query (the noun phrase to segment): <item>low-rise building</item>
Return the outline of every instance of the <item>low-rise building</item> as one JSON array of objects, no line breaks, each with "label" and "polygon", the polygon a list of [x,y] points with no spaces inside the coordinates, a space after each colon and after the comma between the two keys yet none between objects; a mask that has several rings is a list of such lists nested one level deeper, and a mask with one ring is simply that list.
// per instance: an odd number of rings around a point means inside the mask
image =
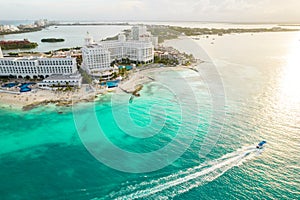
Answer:
[{"label": "low-rise building", "polygon": [[38,83],[38,86],[43,88],[44,87],[64,87],[68,86],[75,87],[81,87],[82,81],[82,77],[80,73],[76,73],[74,74],[67,75],[61,74],[54,74],[46,78],[41,82]]}]

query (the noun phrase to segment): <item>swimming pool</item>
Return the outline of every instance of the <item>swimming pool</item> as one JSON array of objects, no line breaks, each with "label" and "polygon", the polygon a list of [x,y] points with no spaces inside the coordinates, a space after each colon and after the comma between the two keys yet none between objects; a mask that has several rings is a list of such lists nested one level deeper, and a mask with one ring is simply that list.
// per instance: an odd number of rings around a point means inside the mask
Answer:
[{"label": "swimming pool", "polygon": [[20,83],[8,83],[3,85],[2,86],[2,87],[9,88],[11,88],[19,84]]},{"label": "swimming pool", "polygon": [[18,88],[20,88],[20,92],[27,92],[31,91],[31,88],[28,87],[31,85],[37,84],[35,83],[22,83],[22,85]]},{"label": "swimming pool", "polygon": [[121,80],[117,80],[113,81],[107,81],[105,84],[105,82],[100,84],[101,86],[105,86],[105,85],[109,88],[117,87],[120,81]]},{"label": "swimming pool", "polygon": [[119,70],[120,69],[125,67],[127,69],[125,70],[129,70],[128,71],[133,69],[133,66],[128,65],[126,66],[119,66]]}]

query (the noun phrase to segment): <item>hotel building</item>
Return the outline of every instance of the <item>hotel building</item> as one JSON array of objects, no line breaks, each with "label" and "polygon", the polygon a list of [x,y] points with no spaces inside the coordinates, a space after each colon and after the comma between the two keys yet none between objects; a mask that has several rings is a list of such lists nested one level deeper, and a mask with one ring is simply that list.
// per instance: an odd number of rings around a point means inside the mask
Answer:
[{"label": "hotel building", "polygon": [[[88,36],[85,40],[86,45],[82,49],[83,62],[82,66],[88,73],[92,75],[97,76],[101,75],[103,71],[112,70],[111,63],[114,61],[119,61],[123,59],[128,59],[132,62],[139,63],[152,63],[154,59],[154,46],[151,39],[147,40],[140,36],[139,28],[133,26],[132,31],[132,36],[130,40],[127,40],[125,34],[119,34],[118,40],[103,41],[98,43],[94,42],[92,37],[88,35]],[[143,33],[148,33],[143,29],[142,29]]]},{"label": "hotel building", "polygon": [[143,25],[139,26],[136,26],[132,27],[131,33],[130,36],[131,40],[140,41],[148,42],[152,42],[152,43],[155,49],[156,48],[158,47],[158,37],[152,36],[152,34],[151,33],[147,31],[147,27]]},{"label": "hotel building", "polygon": [[101,45],[97,44],[90,44],[88,45],[83,47],[82,50],[82,54],[83,60],[82,67],[91,75],[97,76],[100,73],[107,70],[111,70],[112,68],[110,64],[111,64],[110,52]]},{"label": "hotel building", "polygon": [[39,58],[27,57],[1,57],[2,52],[0,55],[0,76],[13,76],[19,78],[45,78],[50,76],[54,74],[73,74],[77,72],[77,67],[76,58],[67,57],[63,58],[50,58],[38,57]]}]

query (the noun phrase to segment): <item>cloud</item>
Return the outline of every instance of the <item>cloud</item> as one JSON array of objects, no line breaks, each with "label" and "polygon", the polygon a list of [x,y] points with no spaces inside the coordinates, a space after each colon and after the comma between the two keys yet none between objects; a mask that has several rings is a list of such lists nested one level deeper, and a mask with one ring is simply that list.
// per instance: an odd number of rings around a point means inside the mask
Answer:
[{"label": "cloud", "polygon": [[278,0],[263,0],[259,1],[247,0],[108,0],[31,0],[12,0],[8,1],[0,0],[1,5],[0,12],[0,19],[34,19],[45,18],[61,20],[120,20],[124,21],[129,20],[135,20],[139,21],[146,20],[162,20],[201,21],[229,21],[240,22],[279,21],[295,21],[300,20],[300,13],[298,9],[300,6],[300,1],[296,0],[288,0],[284,1]]}]

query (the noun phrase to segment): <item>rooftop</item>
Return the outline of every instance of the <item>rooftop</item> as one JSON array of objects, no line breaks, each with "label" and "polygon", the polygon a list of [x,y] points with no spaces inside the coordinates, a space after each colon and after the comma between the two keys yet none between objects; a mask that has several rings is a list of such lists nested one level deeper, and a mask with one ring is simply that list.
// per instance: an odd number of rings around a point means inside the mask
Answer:
[{"label": "rooftop", "polygon": [[60,55],[62,56],[55,56],[47,57],[43,56],[35,57],[31,56],[25,57],[5,57],[1,58],[0,56],[0,59],[2,59],[16,61],[29,61],[27,60],[33,61],[43,59],[51,59],[51,58],[55,59],[53,58],[58,59],[63,59],[67,58],[72,59],[76,59],[68,56],[64,56]]},{"label": "rooftop", "polygon": [[52,80],[72,80],[80,78],[82,76],[78,73],[74,74],[67,75],[59,74],[54,74],[50,76],[43,80],[49,80],[47,81]]}]

